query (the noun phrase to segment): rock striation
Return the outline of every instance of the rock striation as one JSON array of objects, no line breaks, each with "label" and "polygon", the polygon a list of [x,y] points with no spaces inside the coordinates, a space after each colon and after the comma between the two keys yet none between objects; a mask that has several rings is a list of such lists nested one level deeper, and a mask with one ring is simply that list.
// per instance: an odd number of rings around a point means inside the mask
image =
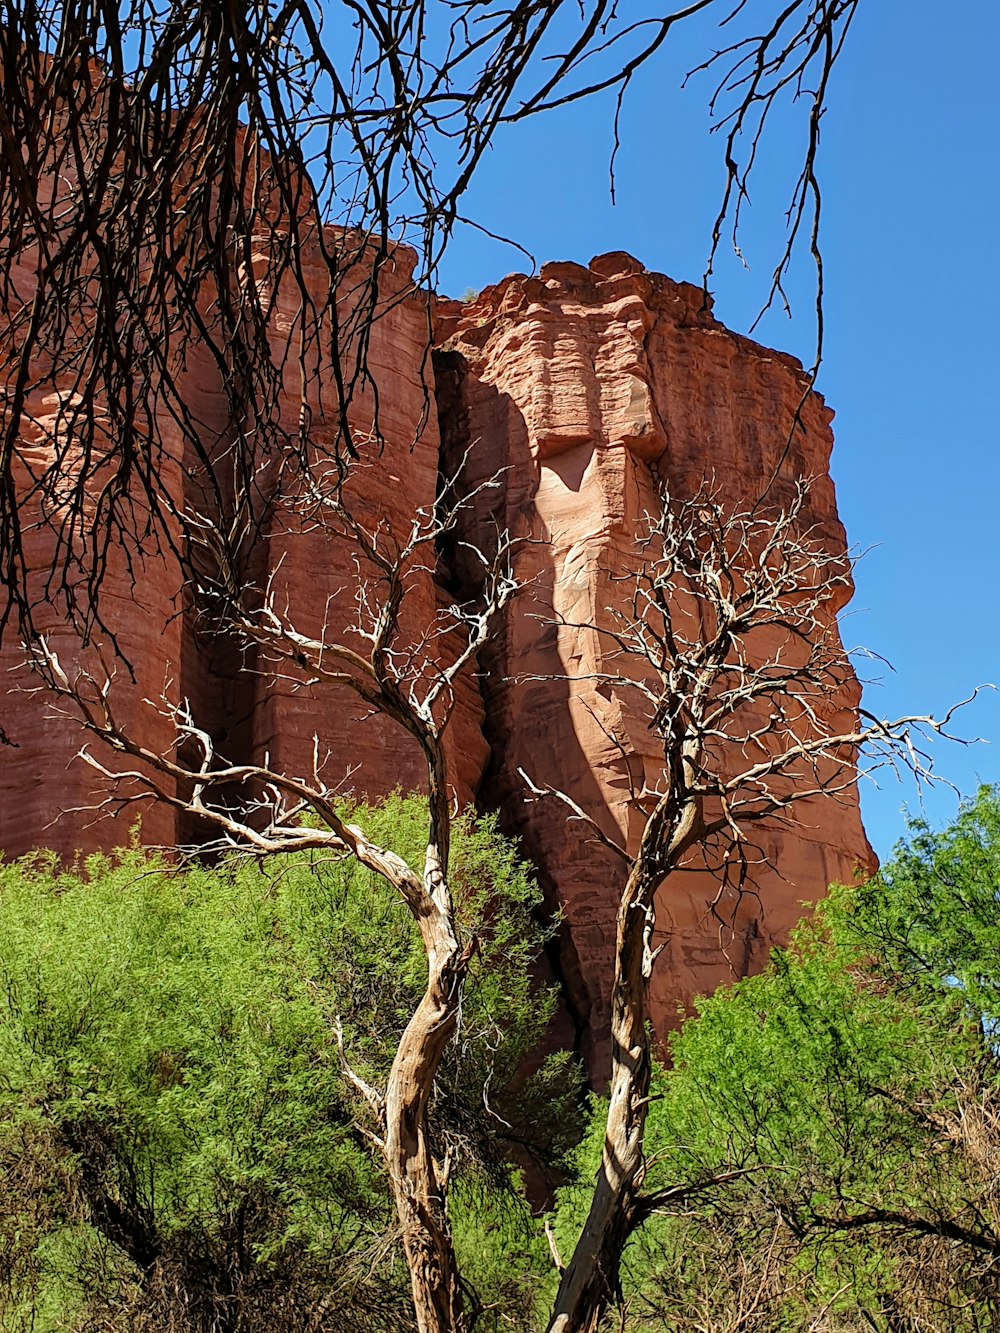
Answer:
[{"label": "rock striation", "polygon": [[[724,329],[702,290],[649,272],[623,252],[543,267],[537,276],[511,275],[470,303],[436,302],[434,364],[428,359],[428,300],[410,287],[411,265],[401,249],[386,274],[385,309],[374,328],[369,364],[381,401],[382,452],[352,476],[352,505],[398,532],[433,503],[439,479],[459,469],[470,499],[458,537],[414,582],[405,611],[416,635],[451,598],[475,595],[475,574],[462,542],[485,547],[498,529],[521,537],[516,572],[525,590],[511,605],[486,652],[462,685],[451,733],[451,777],[458,801],[500,810],[508,828],[521,836],[565,925],[550,964],[564,987],[564,1039],[578,1044],[597,1083],[607,1065],[608,997],[620,870],[552,802],[527,800],[524,778],[562,788],[605,829],[635,843],[639,828],[629,789],[637,776],[654,783],[659,763],[648,729],[616,693],[585,678],[602,670],[604,628],[622,592],[615,573],[624,567],[661,481],[690,492],[707,476],[733,504],[813,476],[810,519],[836,556],[846,551],[828,471],[832,413],[808,387],[799,362]],[[152,552],[141,569],[113,564],[106,583],[107,613],[138,679],[116,683],[125,722],[154,744],[170,745],[170,725],[142,700],[183,697],[229,759],[263,756],[296,775],[310,770],[319,738],[329,775],[342,776],[346,790],[373,797],[420,783],[420,754],[392,723],[366,715],[352,697],[280,677],[268,664],[204,636],[169,566]],[[854,794],[841,801],[805,803],[795,827],[761,831],[770,867],[722,935],[710,912],[717,881],[699,866],[665,884],[657,903],[657,941],[664,948],[651,988],[653,1021],[662,1032],[693,995],[758,965],[799,914],[800,905],[872,861]],[[0,724],[15,746],[0,749],[0,845],[11,856],[43,843],[64,854],[122,843],[136,809],[96,824],[80,809],[94,803],[94,774],[73,758],[83,738],[70,721],[54,716],[41,694],[0,695]],[[253,556],[256,578],[270,581],[306,631],[348,624],[355,613],[353,552],[303,520],[294,495],[280,495]],[[210,448],[226,434],[226,398],[207,363],[191,370],[187,387]],[[142,839],[170,846],[196,835],[171,808],[157,804],[143,813]],[[29,453],[57,447],[61,387],[33,412],[37,439],[23,442]],[[852,680],[828,706],[849,718],[859,700]],[[361,393],[351,408],[361,434],[375,407]],[[177,487],[185,487],[186,446],[179,440],[173,455]],[[52,607],[52,634],[68,654],[73,646]],[[46,531],[38,527],[33,562],[46,569]],[[6,647],[1,665],[18,666],[16,649]],[[301,410],[297,394],[288,392],[288,414]],[[272,303],[280,327],[283,297]]]}]

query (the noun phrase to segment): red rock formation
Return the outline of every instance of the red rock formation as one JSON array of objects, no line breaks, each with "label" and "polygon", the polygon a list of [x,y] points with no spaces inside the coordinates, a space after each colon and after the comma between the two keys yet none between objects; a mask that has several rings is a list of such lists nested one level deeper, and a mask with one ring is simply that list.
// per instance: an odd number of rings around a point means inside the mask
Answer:
[{"label": "red rock formation", "polygon": [[[111,698],[125,731],[166,753],[173,746],[174,728],[157,701],[188,701],[195,721],[211,735],[220,756],[233,763],[268,761],[288,773],[309,778],[318,756],[325,780],[361,798],[422,786],[424,763],[415,741],[381,716],[372,716],[350,691],[290,680],[284,668],[209,631],[182,596],[183,577],[167,553],[141,552],[131,568],[124,549],[114,549],[102,587],[103,657],[114,664],[113,636],[121,652]],[[206,836],[185,814],[149,801],[96,812],[109,786],[75,756],[85,737],[44,695],[0,692],[0,726],[13,744],[0,750],[0,847],[13,856],[44,843],[63,854],[121,845],[141,813],[143,841],[170,847]],[[432,512],[437,488],[439,445],[430,362],[428,298],[412,289],[413,252],[400,246],[381,269],[380,294],[385,304],[371,330],[368,369],[382,391],[378,414],[379,443],[353,470],[349,488],[351,509],[360,521],[406,539],[417,511]],[[262,588],[267,582],[299,632],[319,634],[325,622],[339,638],[358,620],[358,552],[301,510],[296,493],[283,493],[271,508],[242,577]],[[41,580],[53,564],[54,537],[29,474],[54,461],[67,428],[63,398],[74,389],[68,373],[29,402],[30,437],[21,439],[24,526],[33,544],[28,561]],[[271,307],[274,363],[287,368],[278,429],[294,436],[305,395],[317,441],[334,434],[320,380],[309,366],[300,374],[288,354],[299,298],[279,290]],[[199,431],[197,445],[217,461],[217,475],[225,485],[230,406],[214,357],[189,355],[178,375],[178,394]],[[463,805],[472,803],[487,756],[478,684],[471,674],[461,685],[449,742],[456,795]],[[165,410],[156,424],[161,483],[176,507],[208,512],[212,503],[199,488],[194,445]],[[416,641],[448,598],[423,562],[414,562],[402,616],[410,641]],[[55,604],[39,617],[66,668],[95,665],[95,651],[83,650]],[[372,441],[375,412],[372,392],[361,388],[353,397],[349,420],[357,442]],[[302,248],[302,268],[317,292],[325,291],[329,271],[317,243]],[[18,648],[8,640],[0,659],[30,689]],[[35,275],[25,267],[17,292],[29,304]],[[344,303],[353,301],[357,275],[346,270]],[[60,462],[61,475],[72,468],[72,449]],[[344,237],[349,256],[358,243]]]},{"label": "red rock formation", "polygon": [[[525,538],[517,573],[527,592],[511,610],[489,658],[484,690],[493,758],[487,794],[524,838],[566,920],[562,966],[585,1036],[592,1073],[599,1079],[607,1063],[607,1012],[620,864],[584,836],[557,801],[525,802],[521,768],[537,783],[563,789],[611,834],[636,846],[641,826],[630,797],[630,775],[654,787],[662,766],[653,736],[618,691],[585,679],[605,666],[612,610],[628,593],[616,575],[629,568],[644,514],[657,511],[656,473],[678,494],[691,494],[707,476],[730,503],[751,503],[774,477],[773,494],[786,494],[793,479],[813,476],[809,517],[835,556],[846,550],[828,471],[831,414],[816,394],[801,403],[806,382],[799,363],[729,332],[713,318],[701,290],[649,273],[625,254],[610,254],[589,264],[545,264],[537,278],[509,277],[468,305],[441,308],[439,370],[446,445],[454,455],[474,441],[470,481],[505,466],[504,496],[493,512],[484,494],[474,525],[484,533],[495,523]],[[759,841],[772,867],[758,878],[759,898],[742,901],[733,933],[719,931],[709,908],[719,886],[704,870],[673,876],[657,897],[657,943],[665,946],[651,985],[653,1022],[660,1031],[674,1023],[678,1005],[761,962],[800,914],[800,903],[823,893],[830,882],[848,880],[870,855],[853,795],[846,803],[819,801],[799,805],[795,831],[764,830]],[[858,697],[854,681],[828,706],[848,724]],[[596,628],[554,628],[548,607],[563,621]],[[802,427],[788,436],[800,403]]]},{"label": "red rock formation", "polygon": [[[567,924],[559,963],[595,1080],[606,1064],[606,1013],[619,867],[600,855],[553,803],[526,802],[519,770],[564,789],[608,829],[636,839],[625,767],[655,779],[658,761],[646,729],[614,693],[566,678],[600,668],[603,648],[594,630],[556,629],[536,612],[550,606],[567,619],[602,624],[620,592],[614,574],[625,564],[646,510],[655,507],[654,470],[686,490],[710,473],[726,497],[750,499],[772,478],[818,477],[810,503],[833,552],[845,549],[828,474],[831,414],[814,394],[801,407],[802,431],[788,433],[805,384],[799,364],[729,332],[714,320],[700,290],[649,273],[625,254],[544,267],[537,278],[510,277],[468,305],[440,303],[436,412],[428,381],[426,300],[411,292],[405,251],[383,280],[387,310],[374,328],[369,365],[380,391],[383,450],[374,464],[356,470],[350,486],[359,517],[379,517],[398,533],[433,502],[442,449],[447,470],[474,441],[466,484],[502,469],[502,486],[476,495],[465,534],[485,544],[495,523],[533,539],[517,557],[526,590],[509,611],[481,667],[465,681],[451,736],[452,776],[459,798],[502,807],[509,826],[520,832]],[[125,721],[151,743],[168,746],[171,728],[142,702],[162,691],[184,697],[230,759],[263,756],[297,774],[311,769],[314,735],[329,755],[325,774],[371,796],[419,784],[421,768],[413,744],[385,720],[366,717],[350,696],[292,686],[179,615],[180,580],[168,564],[152,557],[134,574],[120,561],[108,572],[106,613],[137,673],[137,684],[117,686]],[[672,1022],[679,1003],[758,963],[798,915],[801,900],[816,897],[869,855],[855,801],[803,811],[797,831],[762,835],[774,869],[760,885],[760,902],[741,906],[736,935],[722,947],[706,910],[715,882],[695,872],[665,887],[658,904],[658,934],[666,947],[653,980],[653,1016],[661,1030]],[[122,820],[92,827],[78,815],[57,813],[88,802],[94,783],[90,770],[71,762],[82,737],[68,722],[52,719],[43,698],[0,697],[0,723],[20,748],[0,750],[0,844],[12,855],[41,842],[63,851],[113,845],[126,835]],[[341,628],[354,618],[354,551],[303,521],[293,495],[285,494],[253,559],[253,578],[270,579],[301,629]],[[457,547],[448,567],[416,575],[405,615],[414,635],[475,579]],[[210,365],[193,360],[185,390],[211,450],[226,438],[226,401]],[[144,839],[169,845],[193,832],[162,806],[145,812]],[[37,450],[51,449],[58,430],[59,383],[36,413]],[[188,486],[185,446],[164,436],[172,488]],[[360,437],[372,428],[373,403],[359,394],[351,420]],[[294,317],[278,293],[273,337],[279,345]],[[281,407],[291,424],[301,405],[297,382]],[[39,529],[33,563],[44,571],[50,552]],[[53,608],[53,627],[67,656],[74,650]],[[306,254],[303,265],[325,283],[320,258]],[[849,713],[857,701],[850,689],[831,705]],[[316,433],[329,427],[314,401]],[[7,646],[2,664],[15,665],[17,651]]]},{"label": "red rock formation", "polygon": [[[352,514],[370,533],[380,527],[404,542],[418,513],[432,514],[437,491],[440,444],[428,345],[430,324],[427,297],[413,291],[411,280],[416,255],[400,246],[382,272],[380,293],[385,305],[372,327],[367,357],[368,374],[379,387],[378,424],[380,447],[364,450],[363,442],[373,437],[376,410],[371,391],[362,387],[353,399],[350,418],[355,439],[362,443],[362,457],[352,467],[346,498]],[[314,761],[314,736],[327,756],[323,777],[362,797],[379,798],[398,786],[408,790],[424,786],[424,761],[415,742],[394,723],[372,712],[347,689],[313,688],[269,671],[265,660],[257,660],[258,681],[253,714],[253,756],[287,772],[309,776]],[[321,638],[325,624],[336,638],[358,621],[359,574],[356,549],[297,509],[294,495],[285,494],[269,520],[263,576],[269,578],[278,606],[287,605],[298,631]],[[447,743],[457,799],[465,806],[473,801],[489,753],[482,732],[482,705],[475,677],[463,679]],[[401,618],[404,640],[416,644],[447,598],[422,557],[409,572]],[[311,273],[306,255],[306,271],[320,291],[327,277],[317,260]],[[330,430],[322,411],[314,407],[317,435]],[[298,399],[290,395],[287,406],[290,429],[299,410]]]},{"label": "red rock formation", "polygon": [[[108,123],[120,88],[96,62],[81,61],[78,78],[44,88],[54,125],[74,119],[73,152],[63,153],[57,132],[47,175],[40,175],[40,219],[29,226],[3,299],[7,318],[0,326],[0,398],[18,398],[22,330],[33,323],[39,279],[51,282],[51,256],[30,237],[45,233],[50,247],[64,233],[80,263],[52,329],[44,326],[27,371],[29,390],[16,457],[19,508],[40,607],[36,620],[68,669],[93,665],[102,645],[116,675],[110,698],[123,728],[153,749],[170,750],[175,730],[156,700],[186,701],[225,759],[239,763],[264,757],[298,775],[311,774],[317,750],[327,778],[363,796],[419,785],[424,766],[416,743],[380,718],[371,718],[350,693],[325,689],[321,699],[195,616],[169,542],[111,549],[99,600],[103,622],[94,647],[84,649],[64,618],[58,583],[45,584],[61,553],[69,570],[89,569],[90,513],[58,542],[60,514],[52,492],[83,476],[90,511],[115,470],[104,436],[109,404],[135,393],[135,453],[148,459],[175,513],[191,508],[214,519],[233,501],[230,455],[235,420],[255,443],[254,490],[261,529],[237,574],[244,586],[270,587],[303,632],[329,622],[338,635],[356,620],[357,553],[304,514],[288,484],[276,482],[277,459],[307,419],[318,447],[337,437],[339,397],[318,370],[319,345],[330,338],[330,272],[337,271],[338,345],[355,340],[372,270],[372,252],[360,232],[312,229],[307,187],[279,191],[270,156],[244,134],[229,146],[242,160],[248,246],[209,280],[198,270],[216,221],[232,229],[232,200],[198,189],[199,205],[179,208],[148,252],[143,237],[128,262],[147,275],[157,296],[144,359],[115,384],[91,346],[92,305],[107,296],[107,247],[90,234],[97,202],[81,188],[76,172],[100,171],[104,208],[129,204],[137,186],[121,159],[108,157]],[[369,330],[367,365],[380,390],[376,450],[374,393],[366,380],[351,397],[349,427],[372,465],[356,468],[349,487],[357,516],[405,538],[417,511],[434,508],[439,449],[429,352],[430,300],[411,285],[415,256],[407,247],[392,247],[379,266],[379,314]],[[141,808],[145,841],[170,845],[196,838],[200,831],[165,805],[131,805],[96,824],[78,808],[96,805],[106,789],[91,769],[73,760],[83,735],[41,696],[0,690],[0,728],[12,744],[0,749],[0,846],[13,855],[43,841],[63,852],[121,844]],[[486,757],[478,689],[472,677],[462,685],[452,736],[454,788],[464,804],[472,800]],[[428,568],[412,569],[404,616],[406,631],[416,641],[445,599]],[[273,372],[247,387],[234,367],[240,338],[259,343],[251,291],[266,314]],[[291,280],[274,291],[274,242],[289,231],[288,208],[301,208],[294,258],[316,299],[314,310]],[[93,452],[86,458],[71,413],[88,378],[95,383]],[[181,118],[193,156],[211,135],[200,108]],[[173,262],[192,280],[199,304],[197,321],[176,295]],[[0,665],[19,670],[22,656],[8,631]],[[171,179],[188,206],[183,155]],[[138,483],[129,495],[144,531],[144,497]],[[232,311],[223,319],[219,282],[231,284]],[[218,491],[204,482],[203,456],[212,459]],[[47,66],[44,55],[30,64],[38,79]],[[277,405],[268,401],[271,382],[281,386]]]}]

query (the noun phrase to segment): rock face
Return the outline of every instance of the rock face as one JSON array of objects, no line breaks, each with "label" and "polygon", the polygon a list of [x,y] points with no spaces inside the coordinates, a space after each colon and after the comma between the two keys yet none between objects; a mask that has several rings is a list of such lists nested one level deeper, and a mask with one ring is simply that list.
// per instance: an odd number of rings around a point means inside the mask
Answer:
[{"label": "rock face", "polygon": [[[807,388],[800,364],[729,332],[712,317],[702,290],[647,273],[628,255],[610,253],[582,266],[564,263],[544,265],[537,278],[509,277],[468,306],[443,308],[439,320],[439,400],[446,451],[456,458],[470,446],[471,482],[502,466],[506,483],[493,513],[485,491],[474,524],[481,540],[493,524],[524,538],[517,574],[527,593],[511,610],[492,648],[483,685],[493,758],[483,792],[522,836],[566,922],[560,966],[590,1068],[599,1081],[607,1065],[609,969],[622,867],[551,799],[525,803],[522,770],[538,785],[563,789],[608,832],[634,849],[641,832],[629,779],[654,787],[663,765],[653,736],[619,691],[586,678],[615,671],[605,634],[630,591],[619,575],[629,568],[645,514],[657,511],[659,479],[676,494],[691,495],[707,477],[729,506],[749,505],[770,485],[772,495],[786,497],[796,478],[813,477],[808,521],[834,557],[846,550],[828,471],[832,413]],[[664,949],[650,987],[652,1018],[660,1032],[674,1023],[679,1005],[760,964],[800,914],[800,905],[836,881],[850,883],[858,865],[871,859],[853,791],[846,802],[803,801],[793,830],[763,830],[759,843],[770,867],[757,876],[758,897],[743,898],[731,929],[712,919],[718,881],[697,865],[667,881],[657,899],[656,944]],[[858,693],[853,679],[828,706],[848,730]]]},{"label": "rock face", "polygon": [[[72,478],[73,455],[64,438],[74,380],[67,375],[44,387],[28,405],[31,437],[20,439],[22,522],[32,544],[28,563],[38,574],[39,623],[67,670],[113,668],[112,705],[120,725],[145,746],[167,754],[176,736],[162,703],[188,702],[194,722],[210,735],[219,757],[232,764],[262,762],[308,780],[318,760],[325,780],[362,799],[420,787],[425,767],[417,744],[390,721],[372,713],[348,689],[325,685],[320,692],[257,652],[211,631],[193,611],[176,566],[161,553],[112,551],[99,603],[106,630],[87,651],[61,618],[58,602],[45,607],[44,578],[53,563],[52,513],[43,513],[34,479],[50,466]],[[76,757],[85,733],[56,711],[23,667],[23,656],[9,640],[0,656],[14,686],[0,693],[0,725],[10,744],[0,749],[0,848],[12,857],[42,844],[64,854],[121,846],[140,816],[142,842],[167,848],[204,840],[211,831],[165,803],[131,799],[108,806],[108,783]],[[429,347],[430,298],[412,288],[413,252],[400,246],[381,268],[379,317],[373,322],[366,360],[372,379],[380,387],[378,457],[359,460],[347,487],[350,510],[364,526],[404,539],[418,511],[432,512],[437,491],[440,448]],[[320,636],[326,623],[341,637],[358,621],[358,552],[314,521],[292,489],[268,504],[241,576],[245,583],[272,589],[277,606],[288,605],[297,631]],[[189,355],[177,379],[188,420],[198,422],[198,439],[183,434],[168,413],[155,425],[161,482],[177,508],[211,513],[212,499],[199,484],[198,450],[216,460],[216,476],[226,488],[230,404],[218,366],[211,356]],[[286,369],[278,428],[293,433],[305,398],[318,440],[332,433],[331,412],[314,368],[289,369],[288,343],[294,335],[297,297],[279,290],[271,301],[272,355]],[[472,803],[488,756],[478,684],[472,672],[461,684],[448,744],[456,799],[464,806]],[[428,567],[410,570],[402,620],[413,643],[449,598]],[[351,402],[350,421],[356,439],[371,438],[376,409],[370,387],[361,386]],[[301,261],[306,280],[320,293],[329,279],[326,261],[318,243],[303,246]],[[358,242],[344,237],[346,303],[352,300]],[[34,289],[34,274],[27,264],[19,275],[18,298],[28,305]],[[89,748],[117,769],[128,768],[96,745]],[[177,791],[168,779],[156,779],[168,798]],[[327,251],[341,239],[335,232],[326,238]],[[126,666],[114,661],[112,637]],[[34,370],[44,382],[46,366]]]},{"label": "rock face", "polygon": [[[386,312],[375,326],[369,364],[380,393],[384,452],[351,478],[358,517],[380,517],[396,532],[433,503],[440,471],[449,476],[466,454],[465,487],[498,473],[502,484],[474,492],[460,536],[484,547],[498,528],[529,539],[519,547],[517,575],[524,585],[478,667],[464,681],[451,732],[451,773],[458,800],[501,810],[508,827],[520,834],[566,924],[553,966],[564,986],[566,1038],[578,1042],[598,1083],[607,1064],[607,1006],[620,867],[591,843],[554,802],[527,802],[521,773],[564,790],[607,830],[635,843],[639,828],[628,790],[637,773],[654,782],[659,763],[647,728],[614,692],[579,679],[602,669],[601,633],[622,590],[617,578],[657,497],[657,480],[691,491],[707,476],[735,504],[812,475],[811,519],[835,554],[845,549],[828,474],[831,414],[806,385],[799,363],[727,331],[712,317],[701,290],[647,272],[626,254],[602,255],[589,265],[547,264],[536,277],[511,276],[469,304],[437,303],[436,387],[429,383],[426,299],[410,291],[405,251],[386,289]],[[249,660],[199,632],[166,565],[152,557],[138,575],[121,565],[108,574],[108,616],[137,672],[137,685],[117,683],[124,719],[151,743],[169,745],[169,726],[142,702],[162,692],[184,698],[230,760],[263,756],[297,775],[312,768],[315,736],[329,754],[326,771],[360,794],[372,796],[420,784],[420,761],[412,743],[385,719],[367,717],[351,697],[276,678],[265,660]],[[772,866],[722,937],[709,912],[717,882],[698,867],[666,883],[657,903],[657,943],[665,946],[651,988],[654,1023],[662,1032],[692,995],[758,965],[799,914],[801,904],[871,860],[854,796],[840,802],[807,803],[794,830],[763,830],[760,842]],[[82,737],[66,719],[52,719],[43,697],[14,694],[0,699],[0,724],[17,747],[0,750],[0,844],[11,856],[43,843],[64,853],[122,842],[135,808],[96,825],[72,809],[90,803],[95,777],[73,758]],[[304,630],[349,623],[354,613],[353,551],[303,522],[292,494],[276,505],[254,557],[257,578],[270,578]],[[459,541],[441,552],[439,567],[416,577],[406,612],[416,634],[449,599],[474,593],[474,576]],[[194,370],[188,387],[207,432],[225,438],[225,398],[208,371]],[[171,845],[194,832],[164,806],[144,811],[143,840]],[[59,428],[57,385],[47,415],[38,404],[35,449],[51,449]],[[858,703],[853,681],[828,706],[849,716]],[[362,431],[373,404],[360,395],[352,410]],[[185,445],[177,443],[175,484],[184,486]],[[38,531],[37,568],[46,569],[45,533]],[[588,628],[554,628],[547,611]],[[8,646],[2,664],[16,666],[16,651]],[[298,396],[289,391],[288,412],[299,411]]]}]

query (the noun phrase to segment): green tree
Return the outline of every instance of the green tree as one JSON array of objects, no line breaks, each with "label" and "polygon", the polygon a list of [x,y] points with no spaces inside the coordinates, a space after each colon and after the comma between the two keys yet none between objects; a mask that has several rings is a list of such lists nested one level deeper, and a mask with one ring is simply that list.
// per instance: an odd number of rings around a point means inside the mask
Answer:
[{"label": "green tree", "polygon": [[[623,1293],[635,1325],[676,1330],[868,1329],[944,1333],[995,1328],[1000,1317],[1000,1206],[995,1189],[1000,1152],[1000,1072],[994,1038],[1000,983],[1000,791],[984,788],[947,831],[935,833],[920,821],[880,874],[862,887],[836,888],[761,975],[715,993],[671,1042],[672,1069],[656,1073],[646,1140],[646,1222],[625,1253]],[[587,1190],[565,1192],[558,1221],[561,1238],[572,1239]],[[602,1107],[581,1159],[591,1171],[601,1151]]]},{"label": "green tree", "polygon": [[[414,1314],[382,1159],[370,1141],[379,1128],[351,1078],[384,1079],[427,972],[419,934],[399,896],[352,858],[303,854],[180,872],[134,849],[113,860],[96,857],[66,874],[44,855],[0,870],[0,1152],[5,1170],[0,1196],[0,1321],[5,1329],[271,1330],[312,1328],[409,1329]],[[430,1114],[435,1152],[455,1178],[458,1199],[480,1200],[502,1235],[516,1234],[523,1207],[502,1154],[506,1142],[550,1157],[573,1122],[568,1062],[554,1061],[525,1082],[518,1069],[541,1040],[553,1002],[529,977],[543,935],[529,926],[537,891],[527,868],[490,821],[457,820],[451,876],[460,918],[478,939],[457,1033],[444,1058]],[[425,838],[426,803],[396,796],[381,808],[354,811],[374,833],[419,859]],[[507,1270],[504,1302],[517,1299],[516,1274]],[[501,1266],[479,1262],[476,1274],[489,1283]]]}]

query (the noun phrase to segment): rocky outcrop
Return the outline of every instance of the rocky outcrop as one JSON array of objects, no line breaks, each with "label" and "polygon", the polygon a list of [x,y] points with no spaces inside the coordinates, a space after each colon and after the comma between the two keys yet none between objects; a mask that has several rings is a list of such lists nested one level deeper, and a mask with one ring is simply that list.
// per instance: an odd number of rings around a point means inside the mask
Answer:
[{"label": "rocky outcrop", "polygon": [[[468,453],[461,480],[472,496],[459,538],[414,577],[405,615],[415,637],[450,599],[475,593],[476,570],[463,558],[463,539],[485,548],[497,530],[521,536],[516,571],[523,587],[479,664],[464,680],[451,733],[451,776],[458,800],[501,810],[508,827],[521,835],[566,923],[552,965],[564,985],[566,1017],[597,1081],[606,1065],[607,1000],[620,870],[551,802],[526,800],[522,774],[563,789],[608,831],[634,843],[639,833],[629,782],[655,781],[659,761],[648,729],[615,692],[586,679],[603,666],[602,636],[645,513],[656,506],[659,480],[684,492],[710,475],[723,496],[740,502],[812,475],[811,519],[836,555],[845,547],[828,472],[831,412],[807,388],[800,364],[728,331],[714,319],[702,290],[647,272],[627,254],[545,266],[537,277],[511,276],[467,305],[439,301],[432,385],[426,298],[412,291],[405,250],[385,274],[385,310],[374,329],[368,364],[380,394],[381,452],[351,475],[351,501],[361,518],[376,517],[400,533]],[[139,567],[113,561],[105,585],[105,611],[138,678],[115,684],[124,720],[152,744],[170,745],[170,726],[142,700],[183,696],[230,760],[264,756],[292,773],[307,773],[320,752],[327,776],[368,797],[420,784],[421,764],[413,743],[384,719],[368,715],[351,696],[288,680],[263,658],[248,657],[195,622],[169,564],[151,552]],[[655,1024],[664,1029],[693,994],[757,965],[798,915],[801,900],[817,897],[870,856],[853,794],[839,803],[806,803],[794,828],[761,832],[769,869],[722,936],[711,912],[717,881],[696,865],[664,886],[657,904],[657,943],[664,946],[651,991]],[[76,809],[93,803],[94,774],[72,759],[82,739],[69,720],[53,717],[43,696],[0,696],[0,724],[17,747],[0,749],[0,845],[13,855],[41,842],[64,853],[122,842],[136,808],[95,825]],[[354,551],[304,519],[295,494],[281,494],[272,506],[248,576],[271,585],[305,631],[349,625],[356,612]],[[226,400],[207,363],[190,369],[187,387],[210,452],[226,439]],[[147,806],[142,838],[168,846],[197,834],[165,806]],[[24,444],[43,453],[58,445],[61,385],[33,412],[38,438]],[[359,437],[371,428],[375,404],[360,392],[350,410]],[[187,484],[188,444],[167,448],[180,492]],[[858,702],[853,682],[828,706],[849,715]],[[38,527],[33,565],[48,567],[47,533]],[[68,654],[73,648],[53,604],[52,632]],[[281,339],[282,293],[274,301],[275,337]],[[299,395],[290,391],[283,412],[299,413]],[[316,431],[330,425],[313,403]],[[477,490],[476,483],[495,475],[501,484]],[[3,664],[16,666],[16,651],[7,647]]]},{"label": "rocky outcrop", "polygon": [[[692,494],[707,477],[732,506],[751,503],[766,489],[780,501],[798,478],[812,477],[809,522],[836,557],[846,550],[828,472],[832,414],[809,388],[799,362],[731,333],[715,320],[702,290],[647,272],[627,254],[609,254],[583,265],[545,264],[537,277],[511,276],[469,305],[440,310],[438,368],[444,447],[453,460],[470,448],[469,485],[503,467],[501,492],[481,491],[471,524],[478,542],[495,526],[524,538],[517,563],[524,592],[490,649],[483,685],[493,759],[482,794],[523,838],[566,922],[560,966],[592,1070],[599,1079],[607,1064],[609,969],[622,867],[552,800],[525,801],[523,771],[537,784],[563,789],[609,833],[635,848],[642,821],[630,794],[633,786],[654,788],[663,766],[654,737],[621,692],[592,677],[613,672],[606,635],[631,590],[620,574],[630,568],[644,516],[658,508],[658,480],[678,494]],[[871,859],[853,792],[846,801],[808,801],[799,806],[794,829],[763,829],[758,894],[740,902],[731,926],[713,916],[719,884],[699,863],[666,882],[657,899],[656,944],[664,949],[650,991],[653,1022],[662,1031],[691,997],[759,964],[800,914],[800,905]],[[848,724],[858,695],[853,679],[827,706]]]},{"label": "rocky outcrop", "polygon": [[[65,442],[75,381],[70,373],[36,393],[28,406],[31,437],[19,441],[23,528],[33,544],[27,561],[38,574],[36,622],[68,668],[112,669],[112,706],[123,729],[166,754],[176,738],[162,701],[187,701],[194,721],[209,733],[220,757],[230,763],[266,762],[307,779],[318,761],[324,780],[361,800],[421,786],[425,766],[416,742],[345,689],[291,678],[284,666],[220,633],[194,611],[169,549],[112,550],[101,588],[102,626],[86,650],[61,614],[58,584],[44,583],[54,561],[53,510],[42,506],[46,489],[35,482],[50,466],[72,480],[75,456]],[[12,856],[44,844],[63,854],[122,846],[139,818],[143,842],[168,848],[200,841],[209,834],[182,811],[147,799],[107,804],[108,784],[75,756],[85,737],[70,717],[59,714],[23,667],[22,655],[9,636],[0,661],[12,684],[0,694],[0,725],[10,744],[0,749],[0,848]],[[371,445],[353,468],[346,495],[352,513],[368,527],[404,540],[418,511],[432,512],[438,486],[439,442],[429,344],[430,298],[412,288],[413,252],[400,246],[381,267],[379,312],[366,351],[371,382],[379,386],[378,447],[372,445],[377,408],[370,383],[360,384],[351,401],[350,418],[354,439]],[[271,589],[278,607],[287,607],[298,631],[319,636],[327,624],[340,638],[358,622],[359,569],[356,550],[316,522],[295,486],[269,485],[264,468],[258,533],[239,573],[244,585]],[[188,355],[176,378],[187,434],[165,409],[155,426],[160,480],[176,509],[209,513],[220,500],[200,484],[199,453],[215,460],[215,479],[227,488],[230,402],[214,357]],[[312,366],[299,373],[289,365],[288,342],[295,329],[297,296],[279,290],[271,296],[272,355],[288,376],[275,429],[293,439],[304,401],[318,442],[335,434],[330,397]],[[472,804],[488,754],[477,678],[471,672],[461,684],[448,746],[457,801]],[[413,562],[402,614],[410,642],[416,642],[448,597],[425,562]],[[302,248],[302,270],[317,292],[325,291],[332,238]],[[344,303],[356,300],[358,242],[345,238]],[[26,266],[17,293],[29,305],[35,277]],[[156,779],[168,796],[176,790],[167,779]]]}]

